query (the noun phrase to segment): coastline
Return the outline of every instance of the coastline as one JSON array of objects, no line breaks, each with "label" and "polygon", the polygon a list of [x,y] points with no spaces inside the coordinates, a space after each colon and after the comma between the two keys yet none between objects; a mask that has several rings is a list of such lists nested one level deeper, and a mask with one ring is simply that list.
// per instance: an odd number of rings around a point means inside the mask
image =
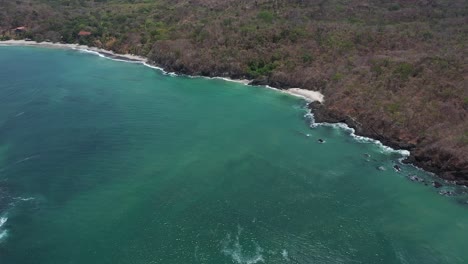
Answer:
[{"label": "coastline", "polygon": [[433,166],[428,166],[426,163],[418,161],[418,156],[414,156],[415,145],[399,142],[381,135],[377,134],[363,126],[350,117],[346,116],[339,116],[327,110],[324,104],[324,95],[317,91],[313,91],[299,88],[279,88],[273,87],[267,84],[265,85],[256,83],[255,80],[239,79],[234,79],[226,77],[215,76],[211,77],[194,75],[180,74],[176,72],[168,72],[163,68],[153,63],[146,58],[141,56],[130,54],[119,54],[112,51],[84,45],[46,42],[41,42],[21,40],[9,40],[7,41],[0,41],[0,46],[26,46],[75,50],[92,53],[102,57],[114,60],[135,63],[140,63],[148,67],[159,70],[166,74],[174,76],[180,75],[184,75],[195,78],[221,79],[226,81],[240,83],[245,85],[258,86],[262,86],[270,89],[306,100],[309,109],[314,114],[314,118],[317,123],[333,123],[342,124],[354,130],[355,135],[362,138],[366,138],[379,143],[386,148],[389,148],[403,155],[402,162],[413,165],[435,174],[437,177],[446,182],[468,186],[468,181],[455,177],[446,177],[447,173],[451,175],[450,173]]},{"label": "coastline", "polygon": [[[132,54],[118,54],[112,51],[85,45],[60,43],[28,41],[24,40],[8,40],[6,41],[0,41],[0,46],[23,46],[38,47],[62,49],[68,49],[94,53],[103,57],[115,60],[129,62],[140,63],[163,72],[170,75],[179,75],[178,73],[165,71],[163,68],[152,64],[147,58]],[[297,97],[302,98],[310,103],[316,101],[323,103],[324,99],[324,95],[317,91],[311,91],[299,88],[282,89],[268,86],[266,87]],[[222,77],[191,76],[194,77],[199,77],[215,79],[220,79],[231,82],[234,82],[246,85],[253,85],[251,80],[243,79],[235,79]]]},{"label": "coastline", "polygon": [[358,122],[350,116],[335,112],[326,108],[323,104],[319,104],[315,102],[311,102],[307,106],[313,115],[314,122],[319,123],[338,124],[342,124],[350,129],[352,129],[354,134],[363,138],[368,138],[379,142],[384,146],[388,147],[394,150],[398,150],[404,153],[403,158],[399,161],[402,163],[411,165],[428,172],[434,174],[437,178],[446,183],[454,184],[468,187],[468,180],[462,176],[465,174],[462,170],[453,169],[435,166],[425,155],[423,147],[413,144],[398,140],[398,138],[394,138],[377,133],[370,125],[370,124]]},{"label": "coastline", "polygon": [[92,52],[96,52],[112,59],[121,60],[133,62],[147,63],[147,59],[141,56],[130,54],[117,54],[112,51],[84,45],[74,44],[57,43],[49,42],[41,42],[21,40],[9,40],[5,41],[0,41],[0,46],[23,46],[40,47],[62,49],[83,50]]}]

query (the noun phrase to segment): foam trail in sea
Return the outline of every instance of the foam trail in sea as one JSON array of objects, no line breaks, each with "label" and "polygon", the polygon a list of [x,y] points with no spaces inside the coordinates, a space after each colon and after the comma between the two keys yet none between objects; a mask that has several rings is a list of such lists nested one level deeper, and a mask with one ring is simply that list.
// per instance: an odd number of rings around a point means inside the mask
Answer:
[{"label": "foam trail in sea", "polygon": [[262,254],[263,250],[259,245],[255,243],[255,252],[252,254],[247,253],[244,251],[239,239],[243,228],[238,227],[238,232],[234,240],[232,239],[230,234],[227,235],[226,239],[222,242],[223,246],[222,251],[225,255],[231,257],[235,263],[242,264],[248,264],[263,263],[265,262],[264,258]]},{"label": "foam trail in sea", "polygon": [[403,156],[400,160],[404,159],[410,155],[410,151],[399,149],[397,150],[383,144],[378,140],[362,136],[356,135],[355,130],[344,123],[329,123],[325,122],[319,123],[315,122],[315,119],[313,114],[310,110],[303,116],[307,118],[311,121],[310,127],[314,128],[320,126],[327,126],[342,129],[348,132],[350,136],[354,138],[357,141],[361,143],[372,143],[377,145],[383,152],[390,153],[397,153]]},{"label": "foam trail in sea", "polygon": [[3,227],[7,221],[9,219],[5,216],[1,216],[3,217],[0,217],[0,242],[1,242],[6,238],[7,234],[7,230],[3,228]]},{"label": "foam trail in sea", "polygon": [[286,249],[282,249],[284,250],[281,252],[281,254],[284,260],[289,261],[289,255]]},{"label": "foam trail in sea", "polygon": [[8,232],[7,234],[7,230],[2,230],[4,231],[0,231],[0,243],[4,241],[3,240],[7,237]]},{"label": "foam trail in sea", "polygon": [[8,218],[6,217],[0,217],[0,228],[5,224]]},{"label": "foam trail in sea", "polygon": [[15,199],[13,200],[24,201],[28,201],[36,199],[33,197],[25,197],[27,198],[21,197],[17,197],[12,199]]}]

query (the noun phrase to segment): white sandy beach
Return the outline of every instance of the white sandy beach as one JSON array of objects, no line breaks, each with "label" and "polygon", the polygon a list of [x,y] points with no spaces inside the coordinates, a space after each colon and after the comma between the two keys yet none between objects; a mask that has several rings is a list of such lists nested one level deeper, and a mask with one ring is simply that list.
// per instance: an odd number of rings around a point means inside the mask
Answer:
[{"label": "white sandy beach", "polygon": [[291,89],[287,89],[286,92],[295,96],[301,97],[307,100],[312,102],[315,101],[322,103],[324,102],[324,95],[321,93],[317,91],[308,90],[299,88],[289,88]]},{"label": "white sandy beach", "polygon": [[[131,54],[117,54],[112,51],[84,45],[74,44],[55,43],[49,42],[41,42],[21,40],[8,40],[6,41],[0,41],[0,46],[34,46],[52,48],[80,50],[95,52],[107,57],[111,57],[113,59],[125,59],[133,61],[140,62],[151,67],[159,69],[165,71],[161,68],[148,64],[148,59],[144,57]],[[293,96],[300,97],[310,102],[317,101],[323,103],[324,99],[324,95],[317,91],[313,91],[299,88],[292,88],[285,90],[279,89],[272,87],[266,86],[269,88],[275,89],[281,92],[287,93]],[[220,77],[213,77],[228,81],[240,83],[247,85],[250,83],[250,80],[237,80],[228,78]]]}]

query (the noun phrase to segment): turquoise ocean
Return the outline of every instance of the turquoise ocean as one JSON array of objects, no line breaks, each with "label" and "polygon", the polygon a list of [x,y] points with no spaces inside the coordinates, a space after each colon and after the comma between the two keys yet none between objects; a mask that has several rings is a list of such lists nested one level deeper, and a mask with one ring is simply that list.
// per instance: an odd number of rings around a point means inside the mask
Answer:
[{"label": "turquoise ocean", "polygon": [[[82,51],[26,47],[0,47],[0,264],[7,264],[141,264],[162,263],[166,264],[205,263],[209,264],[302,263],[468,263],[468,189],[449,184],[437,189],[430,184],[438,178],[410,165],[399,164],[404,153],[386,148],[373,141],[353,136],[351,131],[338,125],[315,124],[302,99],[262,87],[253,87],[223,80],[169,75],[141,64],[115,61]],[[400,173],[394,169],[394,164],[401,167]]]}]

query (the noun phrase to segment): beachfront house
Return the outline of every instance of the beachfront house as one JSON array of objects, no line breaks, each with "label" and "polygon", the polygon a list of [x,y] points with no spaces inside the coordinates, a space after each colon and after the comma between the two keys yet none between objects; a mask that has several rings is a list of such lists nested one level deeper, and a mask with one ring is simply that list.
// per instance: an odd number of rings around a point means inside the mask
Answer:
[{"label": "beachfront house", "polygon": [[13,29],[15,33],[21,33],[26,31],[26,27],[24,26],[19,26],[21,27],[17,27]]}]

